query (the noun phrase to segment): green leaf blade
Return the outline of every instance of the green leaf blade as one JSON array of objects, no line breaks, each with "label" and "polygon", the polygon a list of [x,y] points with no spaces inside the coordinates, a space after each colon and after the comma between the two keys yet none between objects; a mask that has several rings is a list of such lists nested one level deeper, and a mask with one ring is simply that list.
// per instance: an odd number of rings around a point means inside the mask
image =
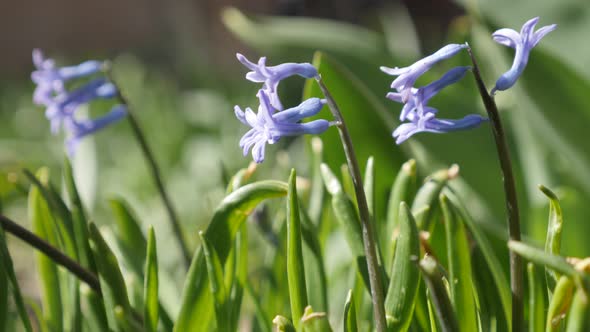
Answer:
[{"label": "green leaf blade", "polygon": [[146,332],[156,332],[158,324],[159,316],[158,284],[158,263],[156,241],[154,229],[151,226],[148,231],[147,249],[145,266],[144,295],[144,324]]}]

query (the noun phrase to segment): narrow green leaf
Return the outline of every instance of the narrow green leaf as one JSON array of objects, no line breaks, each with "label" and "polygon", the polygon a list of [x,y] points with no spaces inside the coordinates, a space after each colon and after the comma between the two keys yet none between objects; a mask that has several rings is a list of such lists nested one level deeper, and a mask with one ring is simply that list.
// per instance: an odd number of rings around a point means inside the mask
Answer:
[{"label": "narrow green leaf", "polygon": [[119,332],[124,330],[119,324],[115,316],[114,309],[117,306],[121,307],[125,312],[130,312],[130,306],[127,289],[116,257],[103,238],[98,229],[93,223],[89,223],[89,234],[91,241],[91,247],[97,267],[106,311],[110,328],[116,328]]},{"label": "narrow green leaf", "polygon": [[575,287],[574,281],[565,275],[560,277],[554,289],[553,295],[549,304],[545,327],[547,332],[557,332],[562,330],[562,325],[565,321],[565,316],[571,305]]},{"label": "narrow green leaf", "polygon": [[[53,331],[60,331],[64,329],[63,320],[63,311],[61,289],[63,286],[60,281],[57,265],[51,259],[41,252],[36,252],[37,264],[39,270],[42,306],[43,306],[43,318],[49,328]],[[39,188],[32,186],[29,192],[28,211],[34,233],[51,244],[57,246],[58,242],[53,228],[54,222],[48,208],[47,204],[43,198]],[[46,171],[40,171],[39,176],[42,182],[46,182],[48,175]]]},{"label": "narrow green leaf", "polygon": [[332,207],[336,218],[340,223],[343,229],[346,239],[356,263],[358,270],[363,278],[367,291],[370,286],[365,255],[364,250],[360,223],[356,208],[350,198],[346,195],[340,182],[330,169],[326,164],[322,164],[321,167],[322,176],[327,190],[332,196]]},{"label": "narrow green leaf", "polygon": [[217,328],[218,331],[230,331],[229,322],[229,314],[227,310],[228,306],[227,305],[228,295],[225,287],[222,267],[214,248],[209,242],[202,231],[198,233],[201,241],[206,264],[210,291],[213,296],[216,316]]},{"label": "narrow green leaf", "polygon": [[235,244],[230,255],[234,257],[235,265],[233,272],[233,277],[229,278],[228,275],[233,270],[228,270],[227,267],[229,260],[226,264],[225,274],[226,276],[225,280],[226,288],[230,293],[229,303],[230,307],[229,309],[231,317],[230,324],[232,330],[236,330],[240,321],[241,316],[240,314],[242,303],[244,290],[242,285],[247,282],[248,272],[248,225],[244,223],[238,232],[235,239]]},{"label": "narrow green leaf", "polygon": [[429,293],[428,289],[426,293],[427,299],[427,303],[428,315],[430,318],[430,331],[433,332],[438,332],[438,322],[435,315],[436,315],[432,301],[430,295],[429,297]]},{"label": "narrow green leaf", "polygon": [[454,311],[445,285],[443,279],[443,273],[435,260],[431,256],[427,256],[418,263],[423,273],[422,275],[429,290],[429,294],[440,324],[441,330],[444,332],[449,332],[460,331],[458,322]]},{"label": "narrow green leaf", "polygon": [[311,158],[311,185],[308,206],[308,213],[311,220],[316,227],[320,225],[325,199],[325,191],[321,175],[320,165],[323,161],[323,144],[320,137],[312,137],[310,142]]},{"label": "narrow green leaf", "polygon": [[257,163],[251,162],[247,168],[240,169],[229,181],[226,191],[226,195],[234,191],[240,187],[245,184],[245,183],[252,175],[256,171]]},{"label": "narrow green leaf", "polygon": [[80,288],[81,302],[86,304],[87,310],[84,311],[85,319],[89,326],[91,331],[108,331],[109,328],[107,316],[105,310],[105,306],[102,297],[93,290],[85,283],[81,283]]},{"label": "narrow green leaf", "polygon": [[70,207],[72,219],[74,235],[74,239],[77,247],[79,260],[82,266],[89,268],[92,272],[96,273],[96,267],[90,250],[87,221],[83,205],[78,192],[74,178],[72,167],[68,158],[65,158],[64,167],[64,177],[65,185],[69,199],[71,203],[71,207]]},{"label": "narrow green leaf", "polygon": [[[549,198],[549,219],[547,229],[547,235],[545,245],[545,251],[554,255],[559,255],[561,246],[561,236],[563,224],[563,217],[561,208],[558,197],[550,190],[540,184],[539,189]],[[560,276],[557,272],[551,269],[546,269],[546,281],[549,294],[552,294],[554,288]]]},{"label": "narrow green leaf", "polygon": [[113,309],[115,320],[119,329],[125,332],[144,332],[143,326],[141,326],[133,316],[131,310],[126,310],[121,306],[117,305]]},{"label": "narrow green leaf", "polygon": [[546,303],[545,296],[545,286],[543,282],[543,277],[533,263],[528,263],[527,266],[528,281],[529,287],[529,321],[528,323],[530,332],[545,331],[545,307]]},{"label": "narrow green leaf", "polygon": [[[261,201],[271,198],[285,196],[288,188],[286,183],[277,181],[261,181],[243,186],[225,197],[216,210],[212,220],[206,231],[205,236],[210,242],[219,256],[220,263],[224,264],[237,231],[248,216]],[[181,301],[181,308],[173,330],[177,332],[186,331],[202,331],[208,329],[213,307],[213,301],[206,288],[208,283],[204,255],[201,249],[197,249],[192,261],[185,283]]]},{"label": "narrow green leaf", "polygon": [[13,297],[20,317],[24,327],[27,332],[31,332],[33,331],[20,289],[16,275],[14,270],[14,266],[8,250],[5,234],[3,227],[0,227],[0,260],[2,260],[2,265],[3,271],[7,277],[12,289]]},{"label": "narrow green leaf", "polygon": [[130,263],[130,266],[136,273],[139,278],[143,277],[143,271],[147,242],[144,236],[139,222],[132,212],[132,211],[128,204],[121,198],[114,198],[109,200],[110,207],[113,212],[116,229],[117,238],[122,246],[122,254],[125,255],[125,260]]},{"label": "narrow green leaf", "polygon": [[508,244],[509,249],[515,252],[522,257],[536,264],[543,265],[547,268],[549,268],[566,275],[575,279],[580,277],[580,273],[561,256],[551,254],[518,241],[514,241],[510,240]]},{"label": "narrow green leaf", "polygon": [[299,214],[299,208],[296,184],[296,172],[292,168],[289,180],[289,186],[287,198],[287,273],[289,288],[289,294],[292,318],[297,330],[299,327],[299,321],[303,314],[304,308],[308,305],[302,248],[301,231],[301,224]]},{"label": "narrow green leaf", "polygon": [[316,228],[305,211],[300,208],[301,226],[301,235],[304,243],[303,250],[303,256],[305,268],[305,274],[307,289],[307,296],[310,305],[321,311],[328,312],[328,297],[327,293],[328,289],[322,249]]},{"label": "narrow green leaf", "polygon": [[146,332],[153,332],[157,331],[159,317],[158,285],[158,265],[156,241],[153,227],[149,226],[148,233],[147,250],[146,254],[144,290],[144,324]]},{"label": "narrow green leaf", "polygon": [[255,309],[255,314],[258,321],[261,327],[263,332],[272,332],[272,327],[269,320],[267,315],[264,311],[260,302],[259,296],[258,298],[247,281],[246,279],[242,284],[243,287],[250,298],[253,301]]},{"label": "narrow green leaf", "polygon": [[283,316],[279,315],[276,315],[272,322],[275,325],[278,332],[296,332],[295,328],[289,319]]},{"label": "narrow green leaf", "polygon": [[358,208],[357,204],[356,193],[354,187],[354,183],[352,178],[347,164],[342,164],[340,168],[341,177],[342,179],[341,183],[345,193],[350,198],[354,205],[358,213]]},{"label": "narrow green leaf", "polygon": [[578,288],[575,293],[572,302],[570,310],[568,314],[567,327],[566,332],[585,332],[589,331],[590,327],[590,302],[589,295],[582,288]]},{"label": "narrow green leaf", "polygon": [[344,310],[344,332],[357,332],[358,329],[357,324],[356,311],[355,307],[355,303],[352,290],[349,290],[346,300]]},{"label": "narrow green leaf", "polygon": [[371,155],[367,160],[365,171],[365,175],[363,181],[365,194],[370,215],[373,220],[375,220],[375,174],[374,159]]},{"label": "narrow green leaf", "polygon": [[420,278],[420,270],[410,261],[417,259],[420,254],[420,243],[418,229],[414,219],[407,204],[402,202],[399,209],[399,234],[396,243],[395,254],[393,260],[391,272],[391,278],[385,301],[385,310],[388,328],[393,331],[407,331],[412,319]]},{"label": "narrow green leaf", "polygon": [[431,221],[436,212],[436,207],[438,206],[439,196],[442,190],[448,181],[458,176],[459,168],[456,164],[447,169],[438,171],[430,175],[426,181],[419,189],[414,199],[412,206],[412,213],[418,216],[418,212],[422,210],[426,207],[429,207],[427,213],[420,214],[420,218],[415,220],[420,230],[431,230]]},{"label": "narrow green leaf", "polygon": [[[506,321],[510,321],[511,313],[511,301],[510,286],[502,268],[502,265],[488,239],[480,227],[473,219],[462,202],[450,188],[446,187],[444,193],[450,198],[461,215],[462,220],[464,221],[470,232],[473,236],[484,257],[486,264],[490,270],[495,286],[499,296],[504,315]],[[488,288],[488,284],[482,286]],[[509,328],[509,323],[505,328]]]},{"label": "narrow green leaf", "polygon": [[332,330],[325,312],[313,312],[312,308],[311,306],[307,306],[301,319],[301,332],[331,332]]},{"label": "narrow green leaf", "polygon": [[386,224],[381,228],[380,237],[380,241],[384,255],[384,260],[385,268],[388,272],[391,268],[391,264],[394,252],[395,245],[393,245],[394,239],[394,231],[399,224],[398,218],[400,214],[399,211],[400,203],[405,202],[409,205],[411,205],[416,191],[417,175],[415,159],[411,159],[403,164],[399,171],[391,188],[387,211]]},{"label": "narrow green leaf", "polygon": [[449,275],[451,295],[451,299],[457,316],[462,318],[458,322],[461,331],[477,331],[477,322],[473,289],[470,249],[463,221],[446,195],[441,194],[440,198],[440,202],[443,212],[445,224]]}]

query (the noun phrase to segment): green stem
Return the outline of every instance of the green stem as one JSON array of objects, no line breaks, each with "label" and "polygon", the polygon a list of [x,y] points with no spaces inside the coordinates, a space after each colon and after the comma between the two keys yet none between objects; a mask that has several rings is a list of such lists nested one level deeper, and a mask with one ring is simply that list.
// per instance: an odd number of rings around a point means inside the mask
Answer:
[{"label": "green stem", "polygon": [[[162,177],[154,156],[147,142],[147,140],[126,98],[118,88],[117,97],[119,101],[127,107],[127,118],[131,126],[134,135],[139,144],[155,183],[168,215],[174,234],[179,242],[179,244],[184,260],[186,266],[189,267],[191,260],[191,256],[189,247],[183,235],[180,223],[171,202],[163,183]],[[109,75],[109,79],[117,86],[111,75]]]},{"label": "green stem", "polygon": [[[521,237],[519,211],[518,207],[516,187],[506,138],[497,107],[493,97],[489,94],[480,74],[479,69],[471,48],[467,48],[473,64],[473,72],[480,94],[488,115],[491,124],[503,176],[503,182],[505,194],[508,217],[508,228],[510,241],[520,241]],[[510,268],[512,299],[512,332],[524,331],[524,288],[523,283],[524,271],[522,258],[513,251],[510,251]]]},{"label": "green stem", "polygon": [[75,261],[70,258],[44,240],[40,238],[28,230],[3,215],[0,215],[0,223],[4,230],[12,234],[42,252],[58,264],[64,267],[90,286],[97,294],[101,294],[101,290],[99,280],[96,275],[84,268]]},{"label": "green stem", "polygon": [[384,307],[384,295],[381,277],[376,252],[376,244],[372,227],[371,219],[362,181],[360,170],[350,136],[341,113],[335,101],[319,76],[316,79],[322,92],[327,99],[327,103],[337,123],[340,138],[342,142],[346,157],[349,171],[353,181],[361,221],[364,249],[367,258],[367,262],[370,284],[372,302],[377,332],[386,332],[386,323]]}]

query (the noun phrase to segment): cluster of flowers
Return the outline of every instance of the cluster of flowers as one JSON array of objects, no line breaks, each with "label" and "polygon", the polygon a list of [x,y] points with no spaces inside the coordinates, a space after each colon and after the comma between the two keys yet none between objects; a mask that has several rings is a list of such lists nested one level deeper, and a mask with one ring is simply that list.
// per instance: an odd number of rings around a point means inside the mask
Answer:
[{"label": "cluster of flowers", "polygon": [[[394,101],[404,104],[400,117],[401,121],[409,121],[400,125],[393,133],[398,145],[416,133],[423,132],[443,133],[475,127],[487,119],[477,114],[470,114],[461,119],[456,120],[436,118],[437,109],[427,106],[428,101],[443,88],[460,80],[471,67],[457,67],[450,70],[438,80],[419,88],[412,87],[417,79],[439,61],[450,58],[462,50],[469,47],[465,44],[451,44],[409,66],[402,68],[395,68],[381,67],[382,71],[389,75],[398,76],[392,83],[390,87],[398,91],[388,93],[386,97]],[[526,22],[519,33],[511,29],[501,29],[493,33],[493,39],[500,44],[511,47],[516,50],[513,64],[510,70],[500,76],[491,92],[492,96],[497,91],[503,91],[513,86],[522,73],[528,61],[530,50],[548,33],[556,28],[555,24],[544,27],[535,32],[534,27],[540,18],[536,17]]]},{"label": "cluster of flowers", "polygon": [[[116,104],[108,114],[96,119],[82,119],[76,111],[83,105],[97,99],[108,99],[115,98],[118,93],[117,87],[102,75],[94,75],[101,73],[105,65],[103,62],[91,60],[74,66],[62,67],[56,67],[54,60],[44,58],[41,50],[35,49],[33,53],[33,60],[36,70],[32,72],[31,77],[36,86],[33,98],[34,104],[46,106],[45,114],[50,123],[52,133],[57,134],[63,126],[67,134],[66,147],[69,155],[73,156],[77,145],[82,138],[99,130],[110,124],[119,120],[127,114],[126,105]],[[98,76],[74,90],[67,90],[66,84],[75,79],[87,78],[93,76]]]},{"label": "cluster of flowers", "polygon": [[[271,67],[266,67],[264,57],[260,59],[257,65],[249,61],[243,55],[237,54],[238,60],[251,70],[246,76],[249,81],[265,83],[258,93],[260,104],[258,117],[248,107],[244,113],[237,105],[234,110],[239,120],[252,128],[242,137],[240,144],[245,156],[252,146],[252,154],[255,162],[262,162],[264,158],[264,148],[266,143],[273,144],[282,136],[289,136],[320,133],[326,130],[330,124],[325,120],[317,120],[302,124],[297,122],[304,118],[318,113],[325,101],[313,98],[296,107],[284,111],[277,94],[277,86],[281,79],[294,75],[310,78],[317,77],[317,70],[309,63],[286,63]],[[380,67],[382,71],[389,75],[398,76],[390,86],[398,92],[391,92],[386,95],[388,99],[404,104],[400,115],[401,125],[392,132],[396,143],[400,144],[416,133],[424,132],[443,133],[475,127],[488,119],[477,114],[470,114],[460,119],[442,119],[436,118],[438,110],[428,105],[429,100],[444,88],[459,81],[472,68],[467,66],[452,68],[439,79],[423,87],[415,88],[414,84],[419,77],[440,61],[452,57],[464,49],[468,48],[468,44],[450,44],[407,67],[401,68]],[[511,29],[501,29],[493,33],[493,38],[496,42],[515,49],[515,56],[511,69],[500,76],[490,94],[508,89],[514,85],[526,66],[531,49],[548,33],[556,28],[555,24],[540,28],[535,33],[534,28],[540,18],[536,17],[526,22],[519,33]]]},{"label": "cluster of flowers", "polygon": [[254,162],[260,163],[264,160],[264,156],[266,143],[274,145],[282,136],[297,136],[305,134],[321,134],[332,124],[326,120],[321,119],[300,123],[303,119],[317,114],[327,101],[319,98],[309,98],[297,106],[283,110],[283,106],[278,95],[278,86],[281,80],[296,75],[306,78],[316,78],[318,74],[317,69],[309,63],[286,63],[274,66],[266,66],[266,57],[261,57],[257,64],[251,62],[238,52],[237,59],[251,71],[246,74],[246,80],[264,84],[257,94],[260,104],[258,108],[258,113],[254,113],[251,108],[246,108],[244,112],[238,105],[234,107],[236,117],[244,124],[252,128],[241,138],[239,143],[245,157],[251,148]]}]

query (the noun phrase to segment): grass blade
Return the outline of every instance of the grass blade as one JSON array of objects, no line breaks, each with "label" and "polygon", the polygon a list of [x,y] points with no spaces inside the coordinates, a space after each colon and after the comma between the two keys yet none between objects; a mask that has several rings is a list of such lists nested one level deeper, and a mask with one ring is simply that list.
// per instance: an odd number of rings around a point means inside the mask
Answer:
[{"label": "grass blade", "polygon": [[336,218],[340,223],[344,231],[345,236],[355,261],[358,270],[362,277],[367,290],[369,290],[369,283],[366,259],[364,251],[360,223],[356,208],[350,198],[346,195],[340,182],[325,163],[321,167],[322,176],[327,190],[332,196],[332,207]]},{"label": "grass blade", "polygon": [[590,327],[590,302],[587,294],[582,288],[578,288],[575,293],[572,302],[570,311],[568,315],[567,326],[566,332],[582,332],[589,331]]},{"label": "grass blade", "polygon": [[[421,186],[416,195],[412,204],[412,213],[417,217],[416,222],[420,230],[430,231],[432,218],[435,214],[437,209],[440,193],[448,181],[458,176],[459,169],[457,165],[453,165],[448,169],[438,171],[430,175],[426,182]],[[418,213],[428,207],[429,209],[424,213]]]},{"label": "grass blade", "polygon": [[302,248],[301,231],[301,224],[299,214],[299,208],[296,184],[296,171],[292,169],[289,181],[289,186],[287,198],[287,272],[292,319],[297,330],[299,327],[299,323],[304,310],[308,303],[307,296]]},{"label": "grass blade", "polygon": [[373,221],[375,218],[375,174],[374,159],[371,155],[367,160],[363,182],[366,199],[370,215]]},{"label": "grass blade", "polygon": [[[547,229],[547,235],[545,245],[545,251],[555,255],[559,255],[561,246],[561,236],[563,224],[563,215],[558,197],[550,190],[540,184],[539,189],[546,195],[549,200],[549,219]],[[560,276],[559,273],[551,269],[546,269],[546,281],[549,294],[552,294],[554,288]]]},{"label": "grass blade", "polygon": [[108,321],[110,326],[118,331],[124,331],[124,327],[121,326],[115,316],[114,308],[118,306],[126,312],[130,312],[130,306],[127,289],[116,257],[101,235],[97,227],[93,223],[89,223],[89,234],[91,241],[91,247],[99,273],[99,277]]},{"label": "grass blade", "polygon": [[545,330],[545,307],[546,303],[545,296],[545,287],[543,278],[538,268],[537,269],[533,263],[528,263],[527,266],[528,281],[529,287],[529,321],[528,323],[530,332],[542,331]]},{"label": "grass blade", "polygon": [[446,195],[441,194],[440,198],[440,202],[442,209],[445,223],[449,278],[450,282],[451,298],[456,314],[460,316],[459,326],[461,331],[477,331],[477,321],[475,309],[475,302],[474,298],[470,250],[466,233],[463,222],[455,207],[451,203]]},{"label": "grass blade", "polygon": [[20,289],[14,269],[13,263],[8,251],[4,229],[0,226],[0,258],[2,261],[2,267],[6,276],[7,276],[11,286],[14,300],[20,317],[24,327],[27,332],[31,332],[33,331],[32,327],[25,305]]},{"label": "grass blade", "polygon": [[553,295],[549,304],[546,322],[546,332],[553,332],[562,331],[562,324],[564,321],[565,316],[571,305],[574,292],[575,285],[573,280],[566,276],[561,276],[556,285]]},{"label": "grass blade", "polygon": [[349,290],[346,300],[345,304],[344,313],[344,332],[357,332],[358,329],[357,326],[356,312],[355,303],[352,290]]},{"label": "grass blade", "polygon": [[384,255],[384,263],[386,271],[390,271],[391,267],[391,263],[393,258],[395,245],[389,245],[393,242],[394,232],[399,223],[398,219],[400,215],[399,208],[401,202],[405,202],[409,205],[411,205],[416,191],[417,175],[415,160],[411,159],[403,164],[395,179],[391,188],[387,211],[386,223],[380,234],[380,241]]},{"label": "grass blade", "polygon": [[[42,304],[43,310],[43,318],[51,331],[60,331],[64,329],[63,318],[63,309],[61,288],[64,286],[60,281],[57,265],[48,257],[43,253],[37,251],[36,255],[39,272]],[[38,187],[32,186],[29,192],[28,205],[29,215],[34,233],[38,236],[54,246],[58,247],[58,241],[55,235],[54,224],[49,208]],[[38,173],[42,182],[46,182],[48,175],[46,171]]]},{"label": "grass blade", "polygon": [[158,267],[157,250],[154,229],[150,226],[148,233],[147,250],[146,255],[144,289],[144,324],[146,332],[156,332],[158,324],[159,316],[158,285]]},{"label": "grass blade", "polygon": [[[205,235],[217,252],[220,262],[224,264],[237,231],[248,216],[260,202],[266,199],[285,196],[288,188],[287,183],[276,181],[261,181],[243,186],[225,197],[216,210],[211,223],[207,229]],[[180,312],[174,327],[174,331],[202,331],[208,328],[211,315],[213,302],[206,289],[207,281],[207,275],[205,271],[205,262],[202,250],[197,249],[192,261],[185,283],[182,296]]]},{"label": "grass blade", "polygon": [[202,243],[203,252],[205,259],[210,290],[213,297],[216,316],[217,327],[217,331],[230,332],[228,307],[227,303],[228,297],[226,288],[224,282],[222,267],[218,256],[213,247],[202,231],[198,233]]},{"label": "grass blade", "polygon": [[449,332],[460,331],[458,321],[450,301],[447,290],[443,280],[443,273],[435,260],[431,256],[427,256],[419,262],[419,266],[423,273],[423,277],[428,288],[431,301],[443,332]]},{"label": "grass blade", "polygon": [[396,242],[396,247],[391,270],[391,279],[385,301],[385,309],[387,320],[388,329],[396,331],[406,331],[408,328],[412,319],[420,278],[420,270],[413,264],[411,264],[411,260],[419,257],[420,253],[420,243],[418,229],[414,219],[407,204],[402,202],[399,209],[399,235]]}]

